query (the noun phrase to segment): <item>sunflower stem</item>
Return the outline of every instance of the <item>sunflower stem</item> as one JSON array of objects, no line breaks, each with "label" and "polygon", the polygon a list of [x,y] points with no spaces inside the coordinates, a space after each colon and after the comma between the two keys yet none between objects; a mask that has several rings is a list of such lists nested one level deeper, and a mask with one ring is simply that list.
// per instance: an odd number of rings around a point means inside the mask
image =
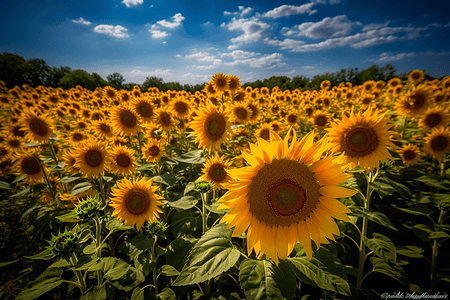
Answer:
[{"label": "sunflower stem", "polygon": [[154,267],[152,272],[153,274],[153,281],[155,290],[155,294],[158,295],[159,291],[158,290],[157,279],[157,275],[156,264],[157,258],[155,255],[155,249],[157,240],[157,236],[155,234],[154,236],[154,240],[153,244],[151,248],[151,253],[153,262],[155,263],[155,267]]},{"label": "sunflower stem", "polygon": [[141,163],[143,163],[143,159],[142,155],[143,157],[142,148],[142,142],[140,134],[140,132],[142,131],[138,130],[136,135],[138,140],[139,147],[140,157]]},{"label": "sunflower stem", "polygon": [[[364,265],[366,257],[365,250],[365,245],[363,239],[367,234],[368,224],[368,218],[364,216],[363,218],[363,222],[362,226],[360,243],[359,250],[359,257],[358,270],[357,283],[356,287],[360,290],[362,285],[363,279],[363,273]],[[370,205],[370,199],[372,191],[370,184],[374,181],[378,174],[378,172],[374,175],[371,170],[366,176],[367,184],[367,189],[365,199],[364,207],[365,211],[369,211]]]},{"label": "sunflower stem", "polygon": [[43,165],[43,164],[40,159],[36,156],[35,157],[39,163],[40,166],[42,170],[44,177],[45,180],[48,188],[50,192],[54,203],[56,203],[56,204],[58,207],[60,203],[59,199],[56,198],[55,192],[52,187],[48,176]]},{"label": "sunflower stem", "polygon": [[[431,273],[430,276],[430,291],[433,292],[435,288],[437,283],[436,280],[436,272],[437,260],[439,245],[438,239],[434,239],[432,249]],[[437,225],[436,223],[435,226],[435,231],[438,232],[443,222],[446,211],[442,210],[441,209]]]},{"label": "sunflower stem", "polygon": [[[98,258],[101,258],[101,249],[100,245],[102,244],[101,237],[101,221],[98,214],[96,214],[94,218],[93,217],[95,223],[96,231],[96,244],[97,254]],[[102,277],[102,272],[101,270],[97,270],[97,285],[100,286],[101,286],[103,278]]]},{"label": "sunflower stem", "polygon": [[[82,295],[83,294],[86,292],[86,284],[85,279],[82,275],[80,270],[74,270],[74,272],[77,278]],[[75,253],[72,253],[72,255],[70,258],[70,263],[75,266],[78,261],[77,257],[76,257]]]},{"label": "sunflower stem", "polygon": [[443,181],[444,178],[445,172],[445,157],[440,163],[440,175]]},{"label": "sunflower stem", "polygon": [[403,118],[402,129],[401,137],[403,141],[405,133],[407,122],[407,118],[405,115]]},{"label": "sunflower stem", "polygon": [[206,212],[206,207],[208,195],[208,192],[204,193],[201,193],[202,203],[202,234],[204,234],[207,230],[207,219],[208,215]]},{"label": "sunflower stem", "polygon": [[105,194],[104,188],[103,175],[100,174],[99,177],[98,181],[99,185],[100,194],[102,202],[103,207],[106,203]]}]

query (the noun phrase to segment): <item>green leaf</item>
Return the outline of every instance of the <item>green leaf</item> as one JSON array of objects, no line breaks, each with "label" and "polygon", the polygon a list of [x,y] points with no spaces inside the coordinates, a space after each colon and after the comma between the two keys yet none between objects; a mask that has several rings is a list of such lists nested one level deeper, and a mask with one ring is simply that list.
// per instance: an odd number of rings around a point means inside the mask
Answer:
[{"label": "green leaf", "polygon": [[411,193],[410,189],[406,186],[404,185],[394,181],[387,177],[382,177],[378,180],[385,182],[394,188],[395,192],[396,191],[405,199],[410,198],[408,197],[412,194]]},{"label": "green leaf", "polygon": [[421,258],[423,257],[422,252],[424,252],[424,250],[422,248],[414,246],[399,246],[396,248],[396,252],[401,255],[416,258]]},{"label": "green leaf", "polygon": [[164,300],[177,300],[176,293],[171,289],[167,287],[165,288],[164,288],[162,292],[161,292],[157,295],[157,299]]},{"label": "green leaf", "polygon": [[18,260],[19,262],[19,259],[15,259],[17,260],[6,262],[4,262],[0,263],[0,268],[2,267],[16,263]]},{"label": "green leaf", "polygon": [[111,232],[122,230],[128,230],[133,228],[132,226],[128,226],[121,222],[116,219],[112,219],[106,223],[105,227]]},{"label": "green leaf", "polygon": [[362,237],[364,244],[378,256],[386,261],[390,263],[396,263],[396,249],[394,243],[390,239],[383,235],[378,233],[373,233],[373,237],[374,238],[370,239],[365,236]]},{"label": "green leaf", "polygon": [[77,180],[82,177],[79,175],[73,175],[69,176],[66,176],[61,179],[61,183],[66,184]]},{"label": "green leaf", "polygon": [[391,206],[401,211],[411,214],[416,215],[420,215],[425,216],[429,215],[433,213],[433,210],[430,209],[426,207],[414,206],[408,207],[402,208],[404,207],[399,207],[396,205],[391,203]]},{"label": "green leaf", "polygon": [[363,217],[367,217],[370,220],[378,224],[389,228],[393,230],[398,231],[397,230],[392,224],[387,216],[380,212],[373,212],[373,213],[365,209],[355,206],[349,208],[352,210],[351,216]]},{"label": "green leaf", "polygon": [[428,186],[436,188],[443,189],[447,190],[450,189],[450,182],[447,180],[445,180],[441,182],[441,177],[437,175],[428,174],[414,179],[427,185]]},{"label": "green leaf", "polygon": [[34,299],[40,296],[58,286],[65,281],[61,279],[62,272],[63,273],[62,269],[56,268],[49,268],[42,273],[36,280],[31,283],[30,287],[24,290],[17,296],[16,300],[29,300]]},{"label": "green leaf", "polygon": [[376,257],[371,257],[371,262],[373,265],[373,270],[380,273],[384,274],[398,281],[404,285],[409,288],[410,284],[409,278],[405,271],[404,271],[402,267],[397,264],[391,264],[380,258]]},{"label": "green leaf", "polygon": [[285,261],[290,265],[296,276],[299,280],[315,287],[336,292],[348,296],[352,295],[346,275],[345,268],[333,254],[324,248],[321,248],[315,252],[311,260],[304,255],[286,259]]},{"label": "green leaf", "polygon": [[176,201],[170,202],[171,201],[167,201],[170,207],[180,210],[187,210],[193,207],[198,203],[198,199],[192,196],[184,196]]},{"label": "green leaf", "polygon": [[173,158],[176,161],[188,164],[203,164],[204,162],[204,158],[200,156],[203,154],[203,150],[193,150],[195,151],[191,151],[177,157]]},{"label": "green leaf", "polygon": [[188,256],[186,263],[179,275],[173,283],[174,286],[179,286],[195,284],[211,279],[225,272],[232,267],[233,267],[239,258],[240,252],[233,244],[231,239],[232,231],[226,228],[226,224],[219,224],[207,231],[200,239],[192,249]]},{"label": "green leaf", "polygon": [[6,182],[2,181],[0,181],[0,189],[11,189],[10,184]]},{"label": "green leaf", "polygon": [[178,238],[186,235],[191,234],[201,229],[201,216],[199,215],[195,216],[188,211],[176,211],[173,217],[171,225],[171,229],[174,236]]},{"label": "green leaf", "polygon": [[94,286],[92,287],[85,293],[80,297],[80,300],[112,300],[114,297],[114,289],[107,284],[106,283],[100,286]]},{"label": "green leaf", "polygon": [[163,265],[160,270],[161,274],[165,275],[166,276],[177,276],[181,273],[179,271],[172,266],[170,265]]},{"label": "green leaf", "polygon": [[134,237],[131,241],[131,244],[135,246],[138,250],[140,250],[144,251],[149,249],[153,246],[155,239],[143,234],[138,234],[138,235]]},{"label": "green leaf", "polygon": [[171,242],[167,248],[166,259],[167,264],[171,265],[178,270],[181,270],[184,262],[194,244],[197,242],[197,239],[192,237],[184,237],[180,238],[177,238]]},{"label": "green leaf", "polygon": [[131,296],[131,300],[142,300],[146,299],[144,297],[144,290],[138,287],[136,287],[133,291]]},{"label": "green leaf", "polygon": [[79,194],[88,190],[93,187],[92,186],[91,183],[87,182],[83,182],[74,186],[71,191],[70,196],[74,196]]},{"label": "green leaf", "polygon": [[104,264],[103,268],[102,268],[104,272],[104,278],[110,280],[117,280],[126,274],[130,265],[127,263],[119,259],[112,257],[107,257],[105,258],[101,258],[101,259]]},{"label": "green leaf", "polygon": [[395,192],[395,189],[389,184],[378,181],[376,182],[371,183],[370,187],[376,192],[380,195],[381,198],[391,195]]},{"label": "green leaf", "polygon": [[290,267],[285,262],[281,261],[277,267],[272,260],[264,260],[260,261],[249,258],[243,261],[240,266],[239,279],[243,290],[247,298],[256,300],[263,299],[292,299],[295,294],[295,276]]},{"label": "green leaf", "polygon": [[40,259],[47,260],[53,258],[53,255],[51,249],[47,249],[49,248],[46,249],[40,253],[32,256],[24,256],[24,258],[31,259]]},{"label": "green leaf", "polygon": [[19,192],[12,195],[9,197],[17,197],[22,196],[28,194],[31,190],[31,188],[29,187],[25,188],[24,190],[20,191]]},{"label": "green leaf", "polygon": [[145,277],[143,272],[132,266],[129,266],[129,268],[126,273],[117,280],[110,281],[111,284],[117,288],[126,291],[130,291],[132,290],[138,285],[145,280]]},{"label": "green leaf", "polygon": [[415,234],[424,241],[430,241],[435,239],[446,238],[450,237],[448,234],[442,231],[434,231],[430,229],[428,225],[422,224],[417,224],[413,226],[412,225],[412,229]]},{"label": "green leaf", "polygon": [[156,176],[152,178],[154,183],[160,183],[169,186],[169,187],[175,185],[177,181],[177,178],[172,174],[167,172],[160,175]]},{"label": "green leaf", "polygon": [[63,215],[58,216],[55,218],[62,222],[76,222],[78,220],[77,215],[74,210],[70,211],[70,212]]}]

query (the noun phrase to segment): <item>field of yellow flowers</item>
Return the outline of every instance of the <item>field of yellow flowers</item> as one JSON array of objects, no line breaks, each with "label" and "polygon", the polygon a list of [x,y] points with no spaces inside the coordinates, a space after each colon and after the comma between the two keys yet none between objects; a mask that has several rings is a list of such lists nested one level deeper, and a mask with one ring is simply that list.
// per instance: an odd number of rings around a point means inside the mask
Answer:
[{"label": "field of yellow flowers", "polygon": [[331,87],[330,81],[323,81],[318,91],[242,88],[239,77],[217,73],[201,92],[172,91],[162,92],[154,87],[143,93],[137,85],[133,91],[117,90],[109,86],[91,91],[79,87],[68,90],[26,86],[9,88],[0,84],[0,165],[1,223],[5,230],[0,236],[2,285],[0,297],[6,299],[376,299],[406,295],[411,297],[446,298],[450,279],[449,239],[450,177],[449,159],[450,139],[449,115],[450,77],[432,81],[424,80],[423,71],[411,71],[407,80],[367,81],[356,87],[349,83]]}]

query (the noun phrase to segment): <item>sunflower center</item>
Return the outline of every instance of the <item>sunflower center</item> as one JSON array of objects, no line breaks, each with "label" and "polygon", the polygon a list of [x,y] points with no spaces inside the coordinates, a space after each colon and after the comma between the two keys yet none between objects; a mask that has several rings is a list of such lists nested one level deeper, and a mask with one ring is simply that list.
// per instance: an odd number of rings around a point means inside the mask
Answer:
[{"label": "sunflower center", "polygon": [[303,187],[297,184],[293,181],[289,179],[282,179],[272,184],[267,195],[266,200],[273,211],[276,215],[281,216],[289,216],[298,213],[303,207],[307,200],[306,192]]},{"label": "sunflower center", "polygon": [[209,115],[206,120],[204,124],[205,126],[205,132],[207,136],[210,140],[215,141],[219,140],[223,135],[225,133],[226,125],[226,121],[224,117],[220,114],[218,113],[214,113],[210,115]]},{"label": "sunflower center", "polygon": [[236,115],[239,119],[244,120],[247,118],[248,114],[247,110],[244,108],[237,108],[235,112]]},{"label": "sunflower center", "polygon": [[446,149],[448,145],[449,141],[448,140],[445,136],[437,136],[431,140],[431,148],[435,151],[441,151]]},{"label": "sunflower center", "polygon": [[369,154],[375,150],[378,145],[378,138],[375,132],[371,129],[359,127],[351,130],[344,136],[345,142],[346,150],[350,156],[359,157],[365,156]]},{"label": "sunflower center", "polygon": [[413,105],[414,109],[419,109],[423,107],[426,101],[426,96],[422,93],[416,92],[415,94],[410,97],[415,100],[412,101],[412,107]]},{"label": "sunflower center", "polygon": [[120,116],[121,124],[126,127],[129,128],[134,128],[137,124],[137,119],[135,115],[132,112],[128,111],[124,110],[126,111],[122,111]]},{"label": "sunflower center", "polygon": [[109,133],[111,130],[110,126],[109,126],[106,124],[102,123],[101,125],[100,123],[100,130],[106,133]]},{"label": "sunflower center", "polygon": [[187,111],[187,107],[186,103],[180,101],[175,104],[175,109],[177,112],[178,113],[182,114],[186,112]]},{"label": "sunflower center", "polygon": [[89,150],[85,155],[85,160],[88,165],[92,167],[96,167],[100,165],[102,163],[103,159],[101,153],[97,150]]},{"label": "sunflower center", "polygon": [[48,134],[48,130],[47,125],[44,121],[38,118],[33,118],[29,123],[29,127],[31,131],[35,134],[39,136],[45,136]]},{"label": "sunflower center", "polygon": [[127,210],[133,214],[137,215],[142,213],[146,210],[148,202],[148,199],[146,198],[144,193],[140,191],[134,191],[128,195],[125,200],[125,203]]},{"label": "sunflower center", "polygon": [[416,155],[415,151],[411,150],[406,150],[405,152],[404,150],[403,156],[405,160],[413,160],[416,156]]},{"label": "sunflower center", "polygon": [[149,118],[153,116],[153,109],[151,105],[149,103],[143,102],[144,103],[140,103],[138,107],[138,111],[141,117],[144,118]]},{"label": "sunflower center", "polygon": [[19,140],[10,140],[8,143],[10,147],[14,148],[18,148],[21,144]]},{"label": "sunflower center", "polygon": [[164,112],[160,115],[161,124],[164,126],[169,126],[171,122],[171,118],[169,114]]},{"label": "sunflower center", "polygon": [[318,116],[315,121],[316,121],[316,125],[318,126],[322,126],[321,127],[326,125],[327,123],[327,119],[326,117],[321,115],[322,116]]},{"label": "sunflower center", "polygon": [[434,127],[438,125],[442,122],[442,116],[438,113],[434,113],[427,115],[425,119],[425,123],[430,127]]},{"label": "sunflower center", "polygon": [[72,137],[73,137],[73,140],[77,141],[81,141],[83,139],[83,135],[80,133],[74,133]]},{"label": "sunflower center", "polygon": [[288,116],[287,119],[289,123],[293,124],[297,122],[297,118],[296,116],[291,114],[291,115]]},{"label": "sunflower center", "polygon": [[158,146],[154,145],[149,149],[149,153],[153,156],[157,156],[159,154],[160,150]]},{"label": "sunflower center", "polygon": [[270,133],[269,129],[265,128],[266,129],[262,129],[260,132],[260,137],[266,140],[269,140],[270,138]]},{"label": "sunflower center", "polygon": [[35,175],[41,172],[41,169],[38,161],[33,157],[28,157],[23,159],[21,164],[21,168],[23,171],[25,173],[29,175]]},{"label": "sunflower center", "polygon": [[129,166],[131,162],[130,158],[126,154],[122,153],[117,156],[116,161],[117,165],[124,168]]},{"label": "sunflower center", "polygon": [[226,176],[226,172],[222,164],[218,163],[214,164],[210,167],[208,174],[212,181],[216,182],[220,182],[224,180]]}]

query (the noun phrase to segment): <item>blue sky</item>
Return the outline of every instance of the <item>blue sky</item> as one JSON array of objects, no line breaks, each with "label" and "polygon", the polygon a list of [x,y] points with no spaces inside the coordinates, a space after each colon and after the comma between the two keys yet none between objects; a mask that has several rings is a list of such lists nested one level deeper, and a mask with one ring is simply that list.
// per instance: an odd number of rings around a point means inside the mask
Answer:
[{"label": "blue sky", "polygon": [[346,68],[364,69],[374,64],[382,66],[388,63],[394,64],[399,73],[417,69],[426,69],[428,74],[438,77],[450,74],[450,17],[442,1],[398,1],[322,0],[300,1],[216,1],[94,0],[59,1],[51,0],[17,0],[2,2],[0,52],[17,53],[26,59],[42,58],[51,66],[64,66],[98,73],[104,78],[115,71],[121,73],[128,82],[141,83],[149,76],[162,77],[165,82],[176,81],[185,84],[207,83],[215,73],[233,74],[240,77],[242,83],[282,75],[292,77],[298,75],[309,77]]}]

